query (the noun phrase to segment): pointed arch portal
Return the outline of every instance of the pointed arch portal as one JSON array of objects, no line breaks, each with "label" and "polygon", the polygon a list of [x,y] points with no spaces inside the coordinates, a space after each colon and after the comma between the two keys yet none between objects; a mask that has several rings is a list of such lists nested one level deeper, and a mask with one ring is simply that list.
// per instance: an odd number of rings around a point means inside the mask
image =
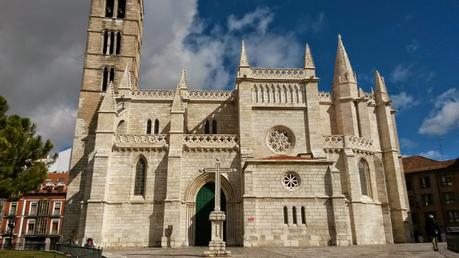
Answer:
[{"label": "pointed arch portal", "polygon": [[[215,180],[214,173],[202,173],[189,184],[184,194],[184,198],[186,201],[187,218],[186,229],[188,233],[187,238],[188,245],[200,245],[207,246],[210,240],[211,232],[209,217],[210,212],[214,209],[214,198]],[[227,246],[242,245],[242,236],[240,230],[242,221],[238,215],[240,212],[240,200],[236,196],[232,186],[226,177],[222,175],[221,180],[221,196],[222,200],[221,205],[222,210],[226,212],[226,219],[224,227],[224,236]]]},{"label": "pointed arch portal", "polygon": [[[197,195],[196,200],[196,215],[195,222],[196,220],[195,233],[195,246],[207,246],[211,239],[211,222],[209,221],[209,217],[210,213],[214,210],[215,198],[215,182],[209,182],[202,186]],[[226,212],[226,199],[223,190],[221,190],[221,210]],[[226,223],[224,226],[224,240],[226,240]]]}]

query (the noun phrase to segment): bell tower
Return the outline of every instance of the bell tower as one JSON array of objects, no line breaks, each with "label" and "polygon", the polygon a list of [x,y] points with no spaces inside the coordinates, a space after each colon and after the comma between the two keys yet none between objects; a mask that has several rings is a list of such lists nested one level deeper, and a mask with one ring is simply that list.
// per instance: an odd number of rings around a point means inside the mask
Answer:
[{"label": "bell tower", "polygon": [[66,217],[63,228],[64,240],[81,241],[85,232],[87,202],[90,190],[92,174],[92,158],[95,153],[95,135],[97,124],[99,106],[110,85],[114,85],[114,90],[118,91],[117,87],[122,79],[124,71],[128,66],[133,89],[137,89],[139,82],[140,58],[142,38],[144,10],[143,0],[91,0],[87,36],[87,42],[83,67],[82,81],[70,168],[70,181],[67,196]]}]

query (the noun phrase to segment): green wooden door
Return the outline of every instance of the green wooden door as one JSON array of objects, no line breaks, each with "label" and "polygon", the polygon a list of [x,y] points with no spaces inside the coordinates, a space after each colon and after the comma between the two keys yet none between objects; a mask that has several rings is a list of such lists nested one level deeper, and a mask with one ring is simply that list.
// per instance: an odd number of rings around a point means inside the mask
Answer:
[{"label": "green wooden door", "polygon": [[[207,182],[199,191],[197,195],[196,201],[195,234],[195,245],[200,246],[207,246],[211,239],[211,223],[209,219],[210,212],[213,211],[215,202],[214,198],[215,186],[214,182]],[[224,195],[223,191],[221,191],[221,207],[223,211],[226,211],[226,199]],[[226,224],[225,222],[224,234],[224,238],[226,238]]]}]

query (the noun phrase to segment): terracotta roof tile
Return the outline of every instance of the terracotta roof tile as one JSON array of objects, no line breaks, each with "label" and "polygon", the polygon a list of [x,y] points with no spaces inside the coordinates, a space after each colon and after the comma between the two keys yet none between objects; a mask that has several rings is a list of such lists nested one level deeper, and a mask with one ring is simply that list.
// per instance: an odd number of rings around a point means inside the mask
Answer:
[{"label": "terracotta roof tile", "polygon": [[455,167],[459,168],[459,159],[447,160],[443,161],[439,161],[431,159],[421,156],[412,156],[408,157],[405,157],[401,160],[403,160],[403,166],[405,174],[410,173],[426,171]]},{"label": "terracotta roof tile", "polygon": [[314,159],[311,157],[301,157],[297,156],[281,155],[275,155],[277,156],[273,156],[262,158],[260,159],[265,160],[307,160]]}]

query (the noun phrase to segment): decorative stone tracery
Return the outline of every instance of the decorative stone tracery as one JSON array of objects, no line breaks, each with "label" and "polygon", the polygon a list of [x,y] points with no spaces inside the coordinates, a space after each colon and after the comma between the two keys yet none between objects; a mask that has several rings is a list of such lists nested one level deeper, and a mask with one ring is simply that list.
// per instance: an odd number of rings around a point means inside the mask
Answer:
[{"label": "decorative stone tracery", "polygon": [[266,138],[266,142],[269,149],[275,153],[280,153],[278,154],[286,153],[292,150],[294,146],[295,142],[294,136],[293,132],[289,129],[285,127],[281,126],[279,126],[272,128],[268,133]]},{"label": "decorative stone tracery", "polygon": [[301,183],[301,180],[298,174],[294,172],[286,172],[281,181],[283,186],[287,189],[289,190],[293,190],[299,187]]}]

